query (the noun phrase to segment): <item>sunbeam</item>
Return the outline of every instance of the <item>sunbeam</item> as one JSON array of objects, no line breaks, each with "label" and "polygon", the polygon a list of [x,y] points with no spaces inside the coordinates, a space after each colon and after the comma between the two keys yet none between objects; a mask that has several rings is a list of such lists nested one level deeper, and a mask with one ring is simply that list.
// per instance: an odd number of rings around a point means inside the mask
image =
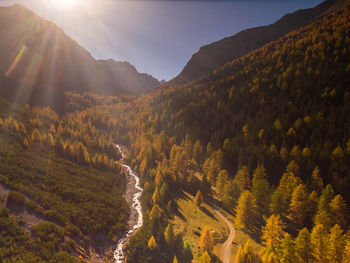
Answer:
[{"label": "sunbeam", "polygon": [[49,4],[53,6],[55,8],[59,10],[67,11],[68,10],[72,10],[79,6],[84,1],[80,0],[48,0]]},{"label": "sunbeam", "polygon": [[16,57],[8,69],[5,74],[8,78],[16,67],[23,56],[24,53],[26,49],[26,47],[24,44],[23,46],[19,52],[18,53]]}]

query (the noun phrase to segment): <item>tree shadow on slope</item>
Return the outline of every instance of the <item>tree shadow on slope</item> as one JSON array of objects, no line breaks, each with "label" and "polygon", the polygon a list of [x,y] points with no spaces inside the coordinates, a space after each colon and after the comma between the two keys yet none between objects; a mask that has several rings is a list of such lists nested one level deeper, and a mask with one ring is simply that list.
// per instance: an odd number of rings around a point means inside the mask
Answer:
[{"label": "tree shadow on slope", "polygon": [[199,209],[208,216],[210,217],[216,221],[218,221],[218,219],[212,214],[214,213],[212,213],[206,208],[202,206],[200,206]]}]

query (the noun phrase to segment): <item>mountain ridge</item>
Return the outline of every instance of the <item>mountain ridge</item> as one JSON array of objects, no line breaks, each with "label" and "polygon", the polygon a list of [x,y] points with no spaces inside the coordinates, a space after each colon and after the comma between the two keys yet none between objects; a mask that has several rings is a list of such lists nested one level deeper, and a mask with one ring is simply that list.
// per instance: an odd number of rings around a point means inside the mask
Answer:
[{"label": "mountain ridge", "polygon": [[301,9],[291,14],[287,14],[273,24],[251,28],[243,30],[232,36],[224,38],[207,45],[201,47],[198,52],[194,53],[180,74],[173,79],[169,81],[167,86],[172,85],[181,85],[199,78],[204,75],[237,58],[241,57],[271,41],[276,40],[289,32],[302,26],[310,23],[321,16],[350,4],[350,1],[346,0],[327,0],[315,7],[306,9]]},{"label": "mountain ridge", "polygon": [[64,112],[64,93],[68,91],[77,93],[90,92],[105,95],[111,95],[124,97],[136,96],[147,92],[159,86],[159,81],[148,74],[139,73],[134,66],[124,62],[100,61],[93,58],[91,54],[74,40],[66,35],[63,30],[51,22],[41,18],[24,6],[17,4],[12,6],[0,8],[0,48],[0,56],[2,60],[0,64],[0,92],[4,98],[21,103],[28,103],[34,105],[50,106],[59,112]]}]

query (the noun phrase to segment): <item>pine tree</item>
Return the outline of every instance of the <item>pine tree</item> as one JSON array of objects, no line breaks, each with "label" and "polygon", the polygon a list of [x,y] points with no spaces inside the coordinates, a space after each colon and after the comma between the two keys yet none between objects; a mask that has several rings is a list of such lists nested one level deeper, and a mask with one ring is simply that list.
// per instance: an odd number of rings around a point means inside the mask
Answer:
[{"label": "pine tree", "polygon": [[154,250],[157,248],[157,244],[153,235],[152,235],[150,239],[149,240],[148,245],[149,249]]},{"label": "pine tree", "polygon": [[201,205],[203,201],[203,197],[200,191],[201,190],[198,190],[194,200],[197,206],[200,206]]},{"label": "pine tree", "polygon": [[161,170],[158,170],[155,178],[155,185],[158,187],[160,187],[162,184],[164,180],[164,178],[161,172],[159,171]]},{"label": "pine tree", "polygon": [[309,148],[307,147],[305,147],[302,152],[302,156],[305,160],[309,160],[311,155],[311,152]]},{"label": "pine tree", "polygon": [[248,191],[243,192],[240,197],[238,201],[238,204],[236,208],[236,223],[247,229],[251,228],[252,227],[257,223],[256,220],[256,211],[257,209],[254,197],[253,196],[250,191],[246,190]]},{"label": "pine tree", "polygon": [[24,138],[23,145],[25,148],[26,149],[28,149],[29,145],[29,143],[27,139],[28,138]]},{"label": "pine tree", "polygon": [[327,231],[324,225],[320,224],[318,224],[313,228],[310,241],[312,249],[312,254],[316,262],[325,263],[329,262],[328,261],[328,236]]},{"label": "pine tree", "polygon": [[49,133],[47,139],[47,143],[50,147],[54,147],[55,144],[54,141],[53,137],[51,133]]},{"label": "pine tree", "polygon": [[269,211],[270,197],[271,197],[270,192],[270,187],[269,183],[267,179],[267,175],[264,166],[260,165],[259,165],[255,170],[253,174],[252,187],[252,194],[256,201],[257,209],[257,210],[260,217],[261,219],[263,215],[267,215]]},{"label": "pine tree", "polygon": [[315,225],[322,224],[328,229],[331,227],[332,221],[331,217],[330,204],[332,200],[334,197],[334,191],[332,186],[328,184],[324,190],[323,189],[322,194],[319,201],[317,209],[317,213],[315,217],[314,222]]},{"label": "pine tree", "polygon": [[313,191],[314,190],[319,194],[321,194],[323,187],[323,180],[320,175],[320,171],[318,167],[316,166],[312,173],[311,187]]},{"label": "pine tree", "polygon": [[[249,239],[248,239],[245,244],[243,250],[242,257],[239,262],[244,263],[256,263],[260,262],[260,258],[253,250],[252,245],[251,247],[250,243]],[[235,262],[237,263],[237,261]]]},{"label": "pine tree", "polygon": [[199,140],[198,139],[194,145],[193,150],[193,158],[198,164],[201,160],[203,155],[203,148]]},{"label": "pine tree", "polygon": [[199,245],[201,248],[202,249],[211,252],[213,248],[214,244],[213,237],[211,232],[209,228],[209,227],[206,226],[203,231],[200,237],[199,244]]},{"label": "pine tree", "polygon": [[168,184],[165,182],[164,182],[161,187],[159,192],[160,196],[161,203],[162,201],[163,203],[167,201],[168,199],[169,201],[170,194]]},{"label": "pine tree", "polygon": [[305,190],[305,188],[303,184],[298,185],[293,192],[289,210],[290,212],[289,216],[294,224],[298,227],[299,227],[303,226],[307,213],[307,194]]},{"label": "pine tree", "polygon": [[288,173],[292,173],[296,176],[298,176],[300,171],[300,167],[296,161],[292,160],[287,166],[286,171]]},{"label": "pine tree", "polygon": [[292,173],[285,173],[280,180],[278,188],[275,191],[272,196],[271,203],[270,208],[271,206],[271,212],[273,213],[284,214],[288,214],[289,212],[289,208],[292,197],[293,192],[296,187],[302,183],[301,178],[297,177]]},{"label": "pine tree", "polygon": [[345,246],[345,241],[343,235],[343,231],[340,227],[340,226],[336,224],[331,228],[329,236],[328,248],[329,254],[328,258],[333,262],[337,263],[341,263]]},{"label": "pine tree", "polygon": [[344,153],[343,149],[339,146],[337,147],[336,147],[332,153],[332,159],[335,160],[344,158]]},{"label": "pine tree", "polygon": [[150,219],[153,220],[160,219],[162,215],[162,211],[157,204],[155,204],[152,209],[150,213]]},{"label": "pine tree", "polygon": [[295,254],[295,246],[292,238],[290,234],[286,233],[281,243],[281,246],[279,254],[280,254],[280,261],[284,263],[295,263],[296,259]]},{"label": "pine tree", "polygon": [[267,250],[271,250],[272,252],[276,253],[280,247],[283,239],[286,233],[284,230],[286,226],[282,220],[279,215],[271,215],[267,221],[265,226],[262,227],[262,237],[263,243],[266,247]]},{"label": "pine tree", "polygon": [[51,124],[50,131],[50,133],[55,134],[56,132],[55,125],[53,124]]},{"label": "pine tree", "polygon": [[206,250],[201,256],[199,259],[199,263],[209,263],[211,262],[211,258]]},{"label": "pine tree", "polygon": [[280,262],[277,258],[276,254],[274,252],[270,251],[266,251],[264,255],[262,257],[262,263],[280,263]]},{"label": "pine tree", "polygon": [[208,157],[209,156],[213,153],[214,149],[213,144],[212,146],[212,142],[209,142],[206,147],[206,152]]},{"label": "pine tree", "polygon": [[160,199],[160,195],[158,187],[156,187],[154,192],[152,196],[153,205],[154,204],[155,204],[159,203]]},{"label": "pine tree", "polygon": [[282,190],[279,188],[277,188],[273,193],[271,197],[270,210],[271,214],[281,215],[284,210],[284,206]]},{"label": "pine tree", "polygon": [[291,158],[294,160],[299,161],[301,158],[301,153],[302,155],[300,147],[297,145],[295,145],[292,149],[290,153]]},{"label": "pine tree", "polygon": [[284,147],[283,146],[280,150],[280,156],[282,159],[282,160],[286,161],[288,157],[288,150]]},{"label": "pine tree", "polygon": [[31,140],[33,140],[35,142],[40,142],[40,134],[37,128],[35,128],[32,133],[31,136]]},{"label": "pine tree", "polygon": [[318,196],[315,190],[313,191],[312,191],[308,197],[307,204],[307,222],[310,226],[312,224],[313,220],[314,217],[317,210],[318,203],[319,201]]},{"label": "pine tree", "polygon": [[13,131],[18,133],[20,131],[18,122],[15,120],[12,122],[12,127],[11,127]]},{"label": "pine tree", "polygon": [[244,253],[242,245],[240,244],[236,253],[235,259],[235,263],[243,263],[244,261]]},{"label": "pine tree", "polygon": [[312,253],[311,255],[312,249],[310,243],[310,233],[307,228],[303,228],[298,234],[297,238],[295,240],[295,248],[296,262],[301,263],[308,263],[312,262]]},{"label": "pine tree", "polygon": [[230,181],[229,176],[226,170],[222,170],[218,175],[216,181],[216,191],[217,195],[221,198],[223,198],[223,194],[225,189],[226,184]]},{"label": "pine tree", "polygon": [[326,211],[322,210],[316,213],[314,220],[314,225],[322,224],[322,225],[328,229],[332,226],[332,219],[330,213]]},{"label": "pine tree", "polygon": [[175,236],[172,225],[173,224],[169,223],[165,230],[164,235],[166,241],[169,247],[170,247],[174,244],[175,238]]},{"label": "pine tree", "polygon": [[244,192],[246,190],[250,190],[251,188],[251,181],[248,168],[245,166],[244,166],[240,169],[239,169],[234,179],[234,180],[240,188],[241,190],[241,192]]},{"label": "pine tree", "polygon": [[62,136],[63,134],[63,128],[61,123],[60,123],[57,129],[57,134],[58,136]]},{"label": "pine tree", "polygon": [[348,208],[344,200],[341,195],[336,195],[333,199],[330,204],[330,207],[331,217],[334,223],[339,225],[342,229],[346,229],[347,225]]},{"label": "pine tree", "polygon": [[345,246],[343,254],[343,259],[342,263],[350,263],[350,240],[347,240],[345,244]]},{"label": "pine tree", "polygon": [[276,119],[274,123],[274,125],[276,129],[276,130],[281,131],[283,129],[282,124],[279,119]]}]

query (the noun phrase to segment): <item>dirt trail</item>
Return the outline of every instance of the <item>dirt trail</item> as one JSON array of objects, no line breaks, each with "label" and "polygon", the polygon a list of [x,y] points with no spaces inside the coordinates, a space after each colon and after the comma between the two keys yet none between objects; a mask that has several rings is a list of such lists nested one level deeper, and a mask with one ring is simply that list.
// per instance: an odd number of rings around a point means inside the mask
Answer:
[{"label": "dirt trail", "polygon": [[235,237],[235,229],[231,222],[229,222],[223,214],[218,210],[214,208],[218,216],[228,225],[230,232],[228,237],[224,244],[219,256],[223,263],[230,263],[230,262],[232,243]]}]

